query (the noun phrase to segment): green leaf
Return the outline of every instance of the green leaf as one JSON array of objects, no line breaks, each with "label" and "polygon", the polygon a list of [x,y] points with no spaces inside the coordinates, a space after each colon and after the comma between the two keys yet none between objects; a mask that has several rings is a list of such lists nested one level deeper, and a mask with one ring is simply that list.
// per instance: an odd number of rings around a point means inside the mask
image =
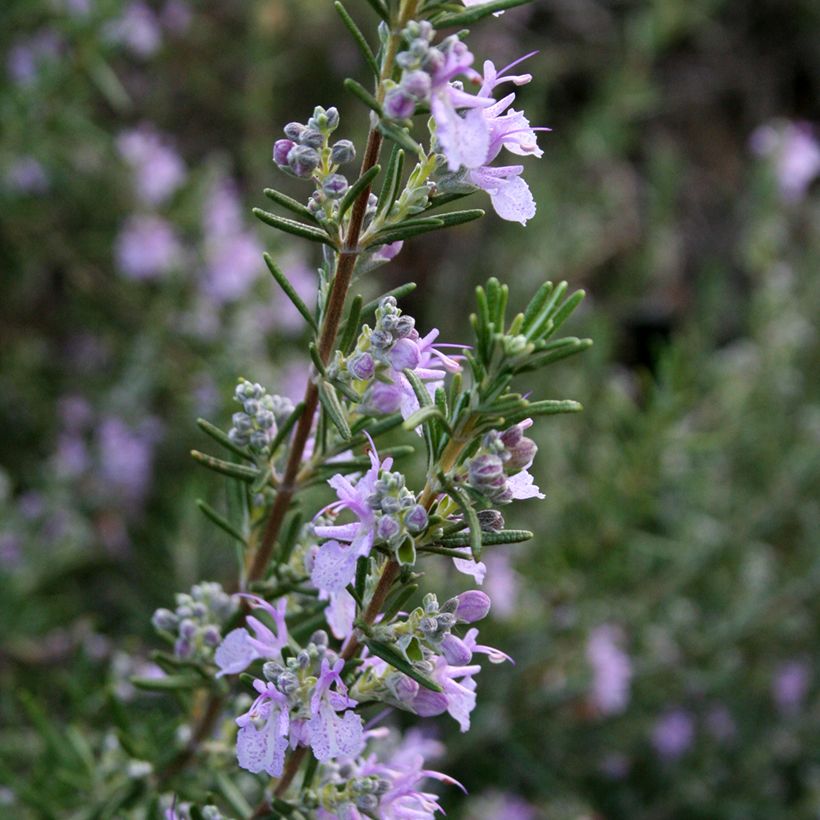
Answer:
[{"label": "green leaf", "polygon": [[531,0],[492,0],[464,11],[435,18],[433,21],[437,28],[469,25],[497,11],[501,11],[528,3]]},{"label": "green leaf", "polygon": [[553,290],[553,282],[547,281],[540,286],[530,301],[525,310],[522,331],[526,332],[531,326],[536,319]]},{"label": "green leaf", "polygon": [[578,402],[570,400],[544,400],[530,403],[525,409],[506,417],[506,423],[511,425],[528,418],[544,415],[550,415],[581,412],[584,407]]},{"label": "green leaf", "polygon": [[430,197],[428,206],[425,210],[425,213],[435,208],[441,207],[469,196],[476,191],[466,191],[468,192],[438,194]]},{"label": "green leaf", "polygon": [[572,337],[556,340],[555,347],[541,353],[537,351],[530,356],[522,365],[516,366],[515,373],[531,372],[570,356],[582,352],[592,346],[592,339],[579,339]]},{"label": "green leaf", "polygon": [[408,537],[402,543],[396,553],[396,557],[399,563],[403,566],[413,566],[416,561],[416,553],[413,539]]},{"label": "green leaf", "polygon": [[294,547],[298,539],[304,519],[303,513],[297,509],[290,516],[286,522],[279,539],[279,548],[275,555],[276,563],[287,563]]},{"label": "green leaf", "polygon": [[147,691],[164,692],[189,690],[202,687],[204,682],[202,677],[198,676],[178,674],[180,675],[167,675],[159,678],[135,676],[130,678],[130,682],[139,689]]},{"label": "green leaf", "polygon": [[466,494],[462,491],[456,488],[451,488],[447,491],[455,501],[461,510],[468,525],[470,533],[470,539],[469,543],[474,561],[478,562],[480,560],[482,545],[482,533],[479,520],[475,509]]},{"label": "green leaf", "polygon": [[374,96],[367,91],[360,83],[351,78],[346,78],[343,84],[346,89],[357,97],[369,108],[376,112],[380,118],[382,115],[382,109],[381,105]]},{"label": "green leaf", "polygon": [[419,671],[390,645],[373,639],[366,639],[365,643],[372,653],[417,682],[422,686],[434,692],[443,692],[442,688],[434,681]]},{"label": "green leaf", "polygon": [[266,224],[284,232],[299,236],[308,240],[328,245],[335,248],[336,244],[326,233],[318,229],[290,219],[284,218],[258,208],[254,208],[252,212],[259,219]]},{"label": "green leaf", "polygon": [[263,192],[268,198],[297,215],[301,218],[312,222],[317,223],[316,217],[305,205],[277,190],[270,188],[265,188]]},{"label": "green leaf", "polygon": [[403,424],[405,430],[412,431],[417,427],[428,423],[432,420],[436,420],[442,424],[449,433],[450,431],[446,419],[438,406],[427,406],[421,408],[406,419]]},{"label": "green leaf", "polygon": [[353,300],[342,328],[340,332],[340,336],[338,348],[345,356],[351,351],[358,335],[363,303],[363,297],[358,293]]},{"label": "green leaf", "polygon": [[232,537],[247,547],[246,539],[241,532],[202,499],[197,499],[196,503],[200,510],[215,524]]},{"label": "green leaf", "polygon": [[325,364],[322,360],[315,342],[311,341],[308,346],[309,350],[309,354],[314,365],[319,374],[323,377],[327,376]]},{"label": "green leaf", "polygon": [[254,457],[249,453],[247,449],[240,447],[230,440],[229,436],[213,424],[202,418],[198,418],[196,422],[200,429],[221,445],[233,453],[249,461],[254,461]]},{"label": "green leaf", "polygon": [[415,142],[406,129],[389,122],[383,120],[378,123],[378,129],[383,135],[391,140],[413,156],[422,156],[423,152],[421,146]]},{"label": "green leaf", "polygon": [[546,337],[553,335],[569,317],[583,300],[585,297],[585,291],[579,290],[572,294],[551,317],[552,325]]},{"label": "green leaf", "polygon": [[370,559],[366,556],[359,556],[356,566],[355,585],[356,592],[360,600],[364,599],[367,576],[370,568]]},{"label": "green leaf", "polygon": [[323,380],[319,385],[319,399],[328,416],[342,437],[348,442],[352,436],[346,413],[340,402],[335,389],[328,381]]},{"label": "green leaf", "polygon": [[[526,530],[502,530],[495,532],[481,532],[481,541],[482,547],[484,546],[519,543],[532,539],[535,535],[531,532]],[[470,533],[461,533],[450,536],[446,536],[437,540],[436,543],[446,547],[455,548],[460,547],[469,546],[474,536]]]},{"label": "green leaf", "polygon": [[381,170],[381,166],[377,164],[370,168],[348,189],[339,205],[338,217],[339,223],[347,211],[365,190],[369,188],[372,182]]},{"label": "green leaf", "polygon": [[376,245],[389,244],[398,241],[403,241],[414,236],[420,235],[444,227],[442,220],[431,218],[424,220],[416,220],[411,224],[400,223],[385,230],[381,231],[370,241],[370,245]]},{"label": "green leaf", "polygon": [[334,5],[343,22],[350,32],[353,38],[360,50],[366,62],[376,78],[380,75],[380,69],[373,53],[359,28],[344,7],[342,3],[337,0]]},{"label": "green leaf", "polygon": [[527,339],[537,339],[547,332],[551,314],[562,298],[568,287],[567,282],[560,282],[551,292],[548,298],[532,322],[527,326],[524,334]]},{"label": "green leaf", "polygon": [[436,218],[442,221],[446,227],[462,224],[478,219],[484,216],[486,212],[482,209],[464,209],[466,210],[453,211],[438,215]]},{"label": "green leaf", "polygon": [[377,214],[388,213],[394,202],[398,194],[399,187],[403,165],[404,156],[404,152],[398,145],[394,145],[382,185],[379,196],[377,208]]},{"label": "green leaf", "polygon": [[314,332],[318,334],[318,326],[313,315],[301,298],[299,296],[285,275],[274,262],[269,253],[263,253],[263,258],[268,268],[283,291]]},{"label": "green leaf", "polygon": [[386,22],[390,22],[390,17],[388,9],[383,0],[367,0],[368,3],[379,16]]},{"label": "green leaf", "polygon": [[205,467],[214,471],[248,483],[254,483],[258,478],[260,474],[258,469],[221,460],[196,450],[192,450],[191,455],[198,463]]},{"label": "green leaf", "polygon": [[401,610],[406,602],[417,592],[419,588],[418,584],[408,584],[396,590],[390,597],[385,604],[383,622],[387,623]]}]

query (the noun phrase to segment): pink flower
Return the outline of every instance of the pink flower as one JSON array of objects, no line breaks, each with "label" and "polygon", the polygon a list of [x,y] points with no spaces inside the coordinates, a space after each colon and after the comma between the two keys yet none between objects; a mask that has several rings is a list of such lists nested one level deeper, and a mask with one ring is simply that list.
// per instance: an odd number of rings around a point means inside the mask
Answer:
[{"label": "pink flower", "polygon": [[220,670],[216,677],[242,672],[255,660],[261,658],[270,659],[281,658],[281,649],[289,642],[285,618],[287,602],[285,597],[281,598],[275,607],[258,596],[245,594],[252,607],[262,609],[273,619],[276,629],[275,633],[254,616],[248,616],[246,621],[253,631],[253,635],[245,628],[241,627],[233,630],[226,635],[216,650],[214,658]]}]

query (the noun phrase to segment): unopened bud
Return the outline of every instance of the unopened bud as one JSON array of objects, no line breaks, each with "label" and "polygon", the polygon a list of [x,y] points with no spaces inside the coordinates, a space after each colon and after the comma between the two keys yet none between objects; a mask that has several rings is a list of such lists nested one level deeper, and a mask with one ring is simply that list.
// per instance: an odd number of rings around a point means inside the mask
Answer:
[{"label": "unopened bud", "polygon": [[288,156],[290,152],[296,145],[296,143],[288,139],[281,139],[274,142],[273,153],[273,160],[278,166],[283,167],[288,165]]},{"label": "unopened bud", "polygon": [[414,98],[400,87],[393,88],[386,94],[383,108],[385,116],[391,119],[405,119],[412,116],[415,111],[416,102]]},{"label": "unopened bud", "polygon": [[285,134],[290,140],[299,141],[302,134],[307,128],[304,124],[296,122],[290,122],[283,129]]},{"label": "unopened bud", "polygon": [[496,532],[502,530],[506,524],[502,514],[498,510],[489,509],[477,512],[478,518],[481,530],[485,532]]},{"label": "unopened bud", "polygon": [[445,635],[440,644],[441,653],[449,665],[455,666],[463,666],[469,663],[472,657],[472,653],[468,646],[459,638],[451,633]]},{"label": "unopened bud", "polygon": [[375,364],[371,355],[366,352],[360,352],[351,357],[347,364],[348,371],[355,379],[367,381],[373,377],[375,372]]},{"label": "unopened bud", "polygon": [[404,518],[404,524],[411,533],[418,533],[422,531],[427,527],[428,521],[428,515],[426,509],[421,505],[416,504],[409,509]]},{"label": "unopened bud", "polygon": [[485,593],[478,590],[470,590],[458,595],[458,606],[455,613],[457,618],[461,621],[467,623],[472,623],[482,619],[487,616],[491,606],[491,602],[489,597]]},{"label": "unopened bud", "polygon": [[332,146],[331,153],[331,162],[338,165],[349,163],[355,159],[356,153],[354,144],[349,140],[339,140]]},{"label": "unopened bud", "polygon": [[288,156],[288,167],[297,177],[308,178],[318,166],[320,161],[319,155],[314,148],[304,145],[296,145],[290,152]]}]

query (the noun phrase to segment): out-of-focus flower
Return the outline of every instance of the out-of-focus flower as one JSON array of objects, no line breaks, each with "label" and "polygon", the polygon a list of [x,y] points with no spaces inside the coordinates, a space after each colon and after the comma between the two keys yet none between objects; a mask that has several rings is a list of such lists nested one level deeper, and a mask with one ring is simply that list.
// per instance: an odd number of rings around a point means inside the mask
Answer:
[{"label": "out-of-focus flower", "polygon": [[167,274],[182,262],[182,248],[173,227],[165,220],[155,215],[135,215],[128,218],[117,237],[115,244],[115,256],[118,269],[127,278],[139,280],[150,280],[159,278]]},{"label": "out-of-focus flower", "polygon": [[106,29],[106,33],[110,41],[121,44],[136,56],[143,58],[151,57],[160,47],[162,42],[162,36],[157,17],[151,8],[140,0],[134,0],[125,9],[122,15],[116,20],[112,21]]},{"label": "out-of-focus flower", "polygon": [[57,33],[51,29],[42,29],[29,38],[16,41],[9,50],[6,62],[8,72],[12,80],[19,85],[24,86],[30,85],[34,82],[41,67],[58,59],[64,43]]},{"label": "out-of-focus flower", "polygon": [[102,420],[97,431],[97,447],[100,465],[100,476],[107,492],[128,503],[138,503],[143,499],[149,487],[153,470],[154,448],[160,436],[159,423],[154,419],[146,419],[137,427],[132,427],[118,417],[110,416]]},{"label": "out-of-focus flower", "polygon": [[603,715],[617,714],[624,711],[629,701],[632,667],[629,657],[621,648],[621,636],[618,629],[608,624],[603,624],[591,631],[587,640],[586,657],[592,669],[593,677],[590,695],[593,703]]},{"label": "out-of-focus flower", "polygon": [[45,193],[49,187],[49,178],[41,163],[32,156],[23,156],[14,161],[7,169],[5,175],[5,183],[8,188],[17,192],[36,195]]},{"label": "out-of-focus flower", "polygon": [[241,206],[235,185],[227,177],[217,181],[211,188],[203,209],[203,229],[205,236],[205,268],[202,283],[202,291],[217,304],[236,301],[246,293],[263,268],[261,244],[254,234],[243,225]]},{"label": "out-of-focus flower", "polygon": [[754,153],[772,159],[781,196],[787,201],[797,201],[804,197],[810,184],[820,173],[820,146],[812,126],[805,122],[770,123],[754,130],[750,139],[750,145]]},{"label": "out-of-focus flower", "polygon": [[784,715],[793,715],[800,711],[808,690],[810,682],[810,669],[804,661],[798,660],[793,660],[782,664],[776,669],[772,681],[771,691],[777,709]]},{"label": "out-of-focus flower", "polygon": [[661,715],[655,723],[651,732],[651,742],[653,747],[660,756],[668,760],[676,760],[690,748],[694,739],[694,725],[691,713],[679,707],[668,711]]},{"label": "out-of-focus flower", "polygon": [[119,152],[132,169],[136,193],[143,203],[156,206],[167,200],[182,184],[186,175],[185,163],[165,138],[150,125],[144,124],[137,128],[121,133],[117,139],[117,147]]}]

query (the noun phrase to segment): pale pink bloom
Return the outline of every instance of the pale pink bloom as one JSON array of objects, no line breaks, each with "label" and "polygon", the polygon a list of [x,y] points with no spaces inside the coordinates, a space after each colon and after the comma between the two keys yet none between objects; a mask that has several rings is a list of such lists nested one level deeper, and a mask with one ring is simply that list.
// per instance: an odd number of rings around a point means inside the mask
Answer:
[{"label": "pale pink bloom", "polygon": [[608,624],[603,624],[592,630],[587,640],[586,649],[586,656],[593,673],[592,685],[590,694],[592,702],[603,715],[617,714],[624,711],[629,701],[632,672],[632,665],[628,656],[621,647],[622,638],[618,629]]}]

